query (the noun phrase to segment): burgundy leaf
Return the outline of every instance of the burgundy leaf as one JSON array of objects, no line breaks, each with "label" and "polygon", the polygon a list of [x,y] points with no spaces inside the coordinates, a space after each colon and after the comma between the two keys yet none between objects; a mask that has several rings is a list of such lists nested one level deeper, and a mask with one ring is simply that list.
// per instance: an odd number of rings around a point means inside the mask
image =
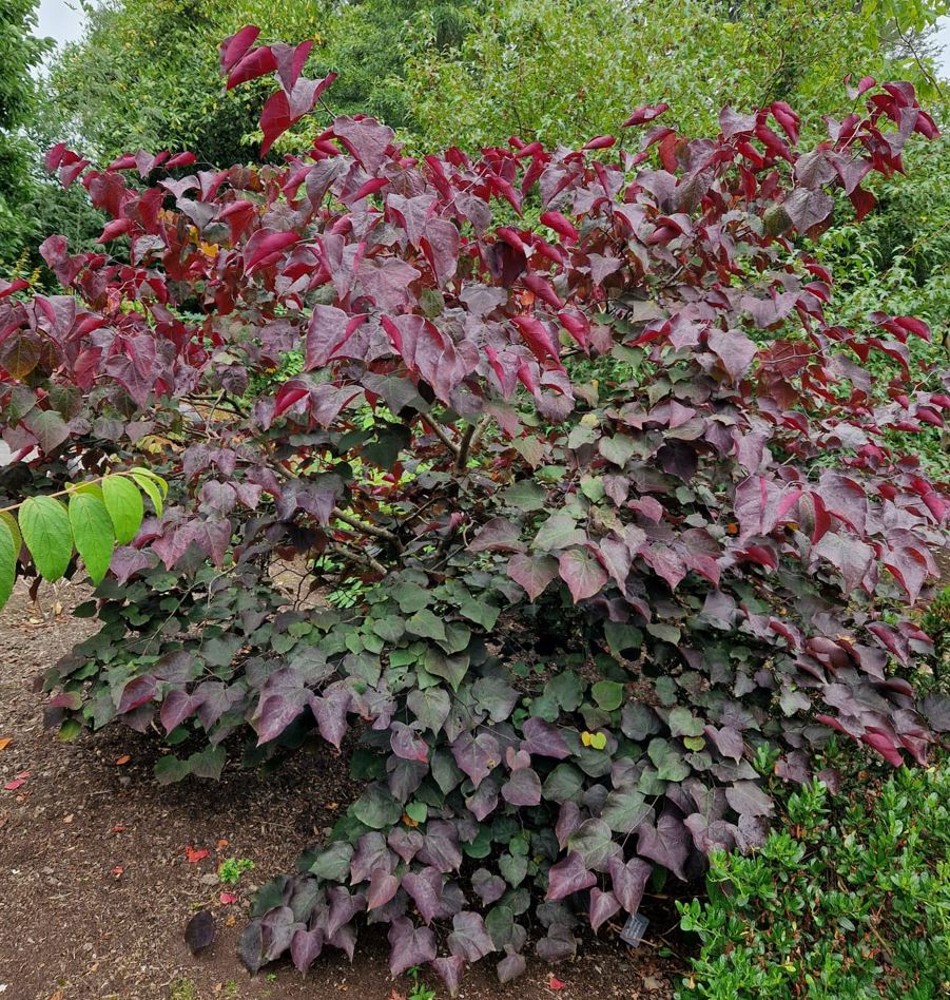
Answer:
[{"label": "burgundy leaf", "polygon": [[621,905],[611,892],[605,892],[596,887],[591,890],[589,909],[589,917],[591,925],[595,932],[609,919],[620,911]]},{"label": "burgundy leaf", "polygon": [[508,575],[526,591],[530,600],[534,601],[559,574],[559,562],[551,556],[531,556],[518,554],[512,557],[508,564]]},{"label": "burgundy leaf", "polygon": [[652,874],[653,868],[649,863],[640,858],[635,858],[625,864],[619,855],[610,859],[608,868],[612,882],[612,892],[624,910],[631,916],[638,911],[646,886]]},{"label": "burgundy leaf", "polygon": [[600,592],[608,580],[608,575],[594,555],[588,549],[571,549],[560,554],[558,558],[560,576],[567,583],[575,603],[594,596]]},{"label": "burgundy leaf", "polygon": [[640,855],[654,861],[673,872],[679,878],[685,880],[686,876],[684,868],[688,855],[691,838],[681,819],[668,811],[664,811],[654,826],[649,820],[638,827],[638,842],[637,849]]},{"label": "burgundy leaf", "polygon": [[420,915],[427,924],[434,920],[442,911],[443,876],[435,867],[427,867],[419,871],[410,870],[402,877],[401,886],[413,901]]},{"label": "burgundy leaf", "polygon": [[666,103],[662,103],[652,106],[645,105],[639,107],[623,122],[623,127],[631,127],[650,122],[665,112],[670,106]]},{"label": "burgundy leaf", "polygon": [[511,552],[521,552],[525,551],[525,545],[520,539],[520,527],[506,518],[496,517],[482,526],[469,544],[468,549],[472,552],[488,551]]},{"label": "burgundy leaf", "polygon": [[564,739],[559,729],[553,725],[541,719],[532,717],[525,721],[522,728],[523,736],[522,747],[531,754],[536,754],[561,759],[570,756],[570,752]]},{"label": "burgundy leaf", "polygon": [[581,855],[576,851],[571,851],[564,859],[551,867],[548,874],[548,890],[545,899],[552,900],[560,900],[573,893],[590,887],[596,883],[596,875],[588,869]]},{"label": "burgundy leaf", "polygon": [[372,875],[367,896],[367,910],[372,910],[383,906],[395,896],[399,886],[399,880],[384,869],[376,869]]},{"label": "burgundy leaf", "polygon": [[124,715],[149,702],[154,698],[157,691],[156,680],[152,675],[144,675],[130,680],[125,684],[117,701],[117,712]]},{"label": "burgundy leaf", "polygon": [[294,933],[290,948],[293,965],[298,971],[305,972],[322,952],[324,937],[323,931],[319,929],[308,930],[300,929]]},{"label": "burgundy leaf", "polygon": [[535,806],[541,803],[541,782],[539,777],[533,769],[526,767],[514,771],[508,781],[502,786],[501,795],[511,805],[522,807]]},{"label": "burgundy leaf", "polygon": [[388,937],[391,946],[390,963],[390,970],[393,977],[400,975],[413,966],[423,965],[436,957],[437,950],[434,932],[428,927],[417,927],[409,918],[401,917],[392,922]]},{"label": "burgundy leaf", "polygon": [[258,707],[257,720],[258,746],[277,738],[282,735],[303,710],[303,706],[299,700],[286,697],[281,694],[275,694],[263,699]]},{"label": "burgundy leaf", "polygon": [[[259,47],[248,51],[257,34],[248,35],[249,31],[259,33],[258,29],[248,26],[224,42],[228,47],[227,53],[222,45],[222,69],[228,73],[227,88],[229,90],[240,84],[260,77],[277,69],[277,62],[270,47]],[[236,55],[242,48],[244,55]],[[224,65],[226,58],[229,66]]]},{"label": "burgundy leaf", "polygon": [[484,921],[479,914],[469,911],[464,911],[455,915],[453,919],[453,931],[448,938],[448,946],[453,955],[459,956],[469,963],[475,962],[494,950],[494,945],[485,928]]}]

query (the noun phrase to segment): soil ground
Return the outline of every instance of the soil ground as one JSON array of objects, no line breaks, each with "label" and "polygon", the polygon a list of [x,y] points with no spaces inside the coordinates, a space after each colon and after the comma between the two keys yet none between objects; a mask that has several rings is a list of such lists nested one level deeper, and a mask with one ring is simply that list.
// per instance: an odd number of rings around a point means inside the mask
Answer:
[{"label": "soil ground", "polygon": [[[300,756],[271,776],[228,768],[220,782],[189,781],[161,788],[151,776],[158,741],[116,725],[63,744],[43,724],[44,699],[36,683],[44,671],[94,626],[71,617],[67,609],[83,595],[64,583],[55,589],[45,585],[35,606],[20,587],[0,616],[0,1000],[401,1000],[413,986],[405,976],[393,982],[387,967],[387,942],[361,935],[353,965],[331,950],[303,977],[288,964],[269,966],[252,979],[240,964],[234,951],[254,886],[291,869],[299,852],[318,841],[353,794],[344,758]],[[669,1000],[683,963],[657,955],[676,918],[657,911],[643,946],[628,950],[610,929],[584,943],[577,960],[552,968],[533,960],[525,977],[502,988],[489,963],[480,963],[462,980],[462,1000]],[[182,933],[189,916],[204,906],[214,911],[218,935],[211,949],[193,957]],[[224,906],[216,866],[227,857],[255,862],[233,890],[237,901]],[[441,983],[425,975],[439,1000],[447,997]]]}]

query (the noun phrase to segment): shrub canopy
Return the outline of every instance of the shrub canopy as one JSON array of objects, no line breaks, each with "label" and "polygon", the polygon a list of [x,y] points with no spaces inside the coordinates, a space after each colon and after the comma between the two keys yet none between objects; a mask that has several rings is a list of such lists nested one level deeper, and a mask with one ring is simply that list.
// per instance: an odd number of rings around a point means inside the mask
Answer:
[{"label": "shrub canopy", "polygon": [[[753,766],[770,754],[783,778],[809,777],[809,749],[836,728],[895,763],[925,759],[935,731],[950,730],[946,700],[919,701],[904,675],[929,641],[906,613],[936,570],[931,552],[946,543],[947,497],[887,435],[941,423],[950,395],[916,390],[907,338],[930,336],[921,320],[877,313],[856,331],[825,322],[832,278],[791,240],[827,226],[839,188],[862,216],[874,203],[861,181],[900,170],[905,142],[936,131],[908,85],[863,82],[852,96],[864,110],[830,122],[826,142],[799,149],[799,117],[782,101],[748,116],[725,108],[716,137],[689,140],[661,124],[665,105],[637,108],[624,141],[600,135],[578,150],[529,144],[408,158],[375,120],[342,117],[284,165],[187,173],[190,154],[130,154],[99,170],[61,144],[47,160],[65,185],[79,180],[110,220],[100,238],[114,252],[73,255],[61,237],[47,239],[42,254],[70,294],[19,299],[20,283],[0,286],[1,435],[19,461],[0,480],[13,499],[143,459],[171,486],[163,510],[116,550],[94,606],[103,628],[50,671],[51,718],[71,730],[119,719],[139,730],[159,726],[172,749],[157,765],[160,780],[220,774],[232,733],[248,736],[247,762],[273,757],[313,740],[347,750],[365,789],[320,849],[260,894],[240,952],[253,970],[287,952],[302,970],[329,944],[353,955],[358,918],[389,925],[393,974],[429,961],[454,991],[465,964],[494,953],[503,981],[521,972],[528,929],[543,929],[536,951],[550,961],[573,955],[578,912],[596,929],[620,912],[635,913],[652,871],[692,878],[711,850],[760,844],[773,808]],[[257,46],[250,27],[224,42],[220,59],[231,86],[273,73],[280,84],[262,115],[267,144],[310,110],[328,84],[301,76],[309,46]],[[303,567],[308,606],[292,607],[274,574],[290,558]],[[887,385],[873,385],[865,364],[880,353],[899,366]],[[343,578],[360,582],[349,602],[326,600]],[[301,371],[284,375],[293,351]]]}]

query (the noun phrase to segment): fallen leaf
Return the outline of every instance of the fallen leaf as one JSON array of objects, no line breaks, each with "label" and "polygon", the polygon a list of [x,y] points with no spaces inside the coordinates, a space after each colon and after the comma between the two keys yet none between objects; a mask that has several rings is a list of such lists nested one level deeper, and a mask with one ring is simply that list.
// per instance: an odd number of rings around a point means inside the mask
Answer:
[{"label": "fallen leaf", "polygon": [[9,746],[12,741],[12,737],[7,737],[3,738],[0,738],[0,751],[4,750],[8,746]]},{"label": "fallen leaf", "polygon": [[124,872],[124,866],[118,865],[111,870],[111,874],[117,879],[121,877]]},{"label": "fallen leaf", "polygon": [[185,930],[185,939],[192,953],[196,953],[208,947],[213,943],[215,935],[215,924],[213,914],[208,910],[199,910],[189,921]]},{"label": "fallen leaf", "polygon": [[63,817],[64,824],[71,824],[74,819],[74,814],[71,813]]},{"label": "fallen leaf", "polygon": [[186,847],[185,852],[189,864],[194,864],[209,857],[210,852],[206,849],[196,849],[189,845]]},{"label": "fallen leaf", "polygon": [[110,829],[113,834],[117,834],[126,831],[126,826],[119,824],[117,824]]},{"label": "fallen leaf", "polygon": [[237,897],[235,894],[228,892],[222,892],[219,896],[220,903],[225,906],[233,904],[237,902]]},{"label": "fallen leaf", "polygon": [[114,763],[118,766],[122,766],[129,763],[131,759],[131,754],[123,754],[116,759]]},{"label": "fallen leaf", "polygon": [[549,989],[557,991],[562,990],[568,985],[566,983],[551,975],[547,985]]},{"label": "fallen leaf", "polygon": [[393,988],[389,1000],[406,1000],[406,995],[399,993]]},{"label": "fallen leaf", "polygon": [[30,776],[30,771],[25,771],[20,773],[13,779],[9,781],[3,786],[5,790],[14,791],[20,788]]},{"label": "fallen leaf", "polygon": [[216,850],[221,851],[225,849],[229,846],[229,840],[225,838],[220,838],[216,844]]}]

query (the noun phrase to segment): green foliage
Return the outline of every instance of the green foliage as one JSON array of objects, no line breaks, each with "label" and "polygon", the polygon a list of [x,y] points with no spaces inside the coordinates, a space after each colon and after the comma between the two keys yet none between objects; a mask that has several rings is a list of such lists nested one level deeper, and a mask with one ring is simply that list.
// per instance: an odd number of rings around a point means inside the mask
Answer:
[{"label": "green foliage", "polygon": [[904,57],[901,40],[925,31],[946,8],[944,0],[934,3],[858,4],[833,0],[817,5],[807,0],[750,0],[738,3],[631,4],[618,0],[496,0],[486,3],[461,45],[444,51],[425,50],[412,56],[408,81],[413,128],[422,148],[451,144],[467,148],[503,143],[511,134],[548,143],[578,144],[598,134],[613,133],[632,108],[645,101],[666,100],[674,107],[680,129],[709,130],[716,122],[723,93],[740,110],[785,99],[817,120],[840,105],[845,75],[912,79],[924,95],[934,95],[927,63]]},{"label": "green foliage", "polygon": [[834,795],[818,781],[789,797],[783,824],[753,856],[718,853],[711,858],[709,902],[681,904],[682,928],[699,933],[703,946],[679,995],[682,1000],[777,1000],[805,996],[818,1000],[854,1000],[884,996],[926,1000],[948,994],[950,986],[950,765],[924,771],[903,769],[869,790],[864,772],[841,794]]},{"label": "green foliage", "polygon": [[218,878],[221,883],[226,885],[233,886],[237,884],[243,874],[254,869],[255,865],[252,860],[245,858],[228,858],[221,863],[218,869]]},{"label": "green foliage", "polygon": [[22,130],[34,114],[36,101],[36,82],[31,74],[49,47],[49,41],[35,38],[31,33],[36,25],[37,0],[5,0],[0,7],[0,264],[10,264],[16,259],[23,241],[32,233],[32,223],[24,208],[32,189],[29,168],[30,145],[23,139]]},{"label": "green foliage", "polygon": [[192,150],[203,167],[254,159],[257,154],[249,134],[263,99],[260,90],[254,87],[223,93],[218,73],[216,44],[222,35],[214,5],[200,0],[124,0],[92,7],[87,12],[87,28],[82,41],[68,46],[53,64],[50,81],[55,98],[48,111],[59,119],[59,127],[80,134],[86,151],[106,161],[128,150]]},{"label": "green foliage", "polygon": [[436,996],[436,992],[421,979],[421,971],[418,966],[413,966],[406,972],[411,981],[411,986],[407,995],[407,1000],[435,1000]]},{"label": "green foliage", "polygon": [[934,643],[933,664],[934,679],[936,684],[945,686],[950,684],[950,587],[944,587],[936,596],[921,620],[921,628],[930,636]]},{"label": "green foliage", "polygon": [[[871,214],[859,224],[843,220],[822,236],[814,248],[817,259],[832,272],[835,280],[835,294],[831,310],[835,321],[845,326],[859,328],[872,322],[870,316],[880,309],[918,316],[930,325],[933,339],[928,343],[917,339],[908,344],[908,363],[920,384],[934,391],[948,392],[950,365],[950,192],[945,181],[950,172],[950,138],[945,134],[933,144],[908,150],[905,158],[914,183],[899,175],[871,185],[878,202]],[[912,438],[895,432],[888,437],[917,455],[934,479],[950,480],[950,441],[945,430],[935,427]],[[880,393],[900,366],[900,362],[882,356],[870,359],[867,366]]]},{"label": "green foliage", "polygon": [[149,497],[157,515],[161,516],[168,486],[164,479],[149,470],[133,469],[128,472],[104,476],[93,482],[77,484],[54,496],[30,496],[21,503],[0,510],[0,608],[10,597],[18,561],[31,559],[37,573],[46,580],[56,580],[66,575],[74,554],[78,553],[90,578],[97,584],[102,582],[110,566],[116,545],[125,545],[133,540],[141,527],[145,512],[142,493]]}]

